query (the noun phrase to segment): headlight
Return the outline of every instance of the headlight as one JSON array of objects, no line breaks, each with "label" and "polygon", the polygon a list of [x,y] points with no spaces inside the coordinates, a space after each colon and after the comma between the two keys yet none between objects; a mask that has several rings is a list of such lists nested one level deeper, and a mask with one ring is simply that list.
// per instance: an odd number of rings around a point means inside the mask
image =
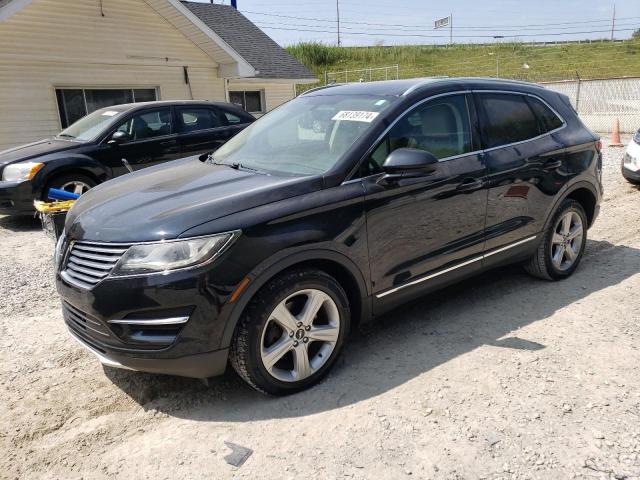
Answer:
[{"label": "headlight", "polygon": [[3,181],[23,181],[32,179],[39,170],[44,167],[44,163],[28,162],[22,162],[18,163],[12,164],[6,166],[3,171]]},{"label": "headlight", "polygon": [[113,272],[113,276],[138,275],[142,274],[161,273],[191,267],[212,261],[226,249],[238,236],[240,232],[231,232],[218,235],[190,239],[134,245],[127,250],[116,265]]}]

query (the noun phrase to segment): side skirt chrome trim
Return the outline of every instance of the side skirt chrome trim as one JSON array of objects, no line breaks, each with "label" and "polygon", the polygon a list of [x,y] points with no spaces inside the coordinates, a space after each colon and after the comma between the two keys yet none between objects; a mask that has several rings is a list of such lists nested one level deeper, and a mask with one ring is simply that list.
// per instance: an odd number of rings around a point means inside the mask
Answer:
[{"label": "side skirt chrome trim", "polygon": [[382,298],[390,294],[394,293],[403,289],[426,281],[463,267],[484,259],[491,256],[505,251],[528,242],[535,240],[539,236],[535,235],[500,248],[463,262],[450,267],[425,276],[385,291],[376,295],[377,298]]},{"label": "side skirt chrome trim", "polygon": [[113,324],[141,325],[170,325],[183,324],[187,322],[190,317],[177,317],[161,319],[119,319],[109,320],[108,323]]}]

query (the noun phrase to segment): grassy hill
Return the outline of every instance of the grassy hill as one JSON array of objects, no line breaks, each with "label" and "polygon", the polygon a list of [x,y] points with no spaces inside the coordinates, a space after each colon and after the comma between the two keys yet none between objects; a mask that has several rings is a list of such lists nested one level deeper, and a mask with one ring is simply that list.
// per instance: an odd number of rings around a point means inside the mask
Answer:
[{"label": "grassy hill", "polygon": [[[324,84],[325,71],[334,72],[398,65],[399,78],[406,78],[430,76],[485,76],[507,78],[538,82],[573,79],[579,75],[581,79],[640,76],[640,39],[621,42],[601,42],[549,45],[544,46],[520,43],[505,43],[486,45],[422,46],[333,47],[317,43],[303,43],[291,46],[286,49],[313,71]],[[369,71],[350,73],[347,81],[369,80]],[[372,80],[384,79],[385,71],[372,71]],[[341,82],[345,81],[344,73],[331,76],[334,81]],[[392,74],[395,79],[395,69]]]}]

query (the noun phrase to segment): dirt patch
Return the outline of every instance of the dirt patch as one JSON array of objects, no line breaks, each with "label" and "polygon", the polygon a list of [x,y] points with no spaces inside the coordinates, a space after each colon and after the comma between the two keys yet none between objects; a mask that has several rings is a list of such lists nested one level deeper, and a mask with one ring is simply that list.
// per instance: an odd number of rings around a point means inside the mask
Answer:
[{"label": "dirt patch", "polygon": [[[206,386],[193,380],[105,369],[66,334],[52,280],[52,242],[42,234],[36,221],[0,218],[0,417],[0,477],[5,478],[299,478],[515,478],[640,478],[640,214],[640,190],[626,183],[620,174],[621,149],[606,149],[604,168],[605,197],[599,219],[591,230],[584,261],[573,277],[557,284],[534,280],[514,266],[491,272],[396,310],[352,339],[337,367],[322,384],[306,392],[282,399],[266,398],[247,387],[231,372]],[[226,464],[227,441],[252,449],[253,453],[239,469]]]}]

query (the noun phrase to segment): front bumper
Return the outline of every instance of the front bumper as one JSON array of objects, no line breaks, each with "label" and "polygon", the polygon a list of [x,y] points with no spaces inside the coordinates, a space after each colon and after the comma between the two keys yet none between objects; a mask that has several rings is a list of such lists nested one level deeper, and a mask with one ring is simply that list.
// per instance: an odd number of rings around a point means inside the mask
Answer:
[{"label": "front bumper", "polygon": [[226,369],[229,345],[223,345],[221,341],[226,324],[224,306],[234,286],[214,285],[212,272],[191,270],[156,276],[119,278],[107,278],[89,290],[66,282],[59,272],[56,276],[57,288],[62,300],[63,317],[71,335],[107,366],[150,372],[198,378],[205,378],[222,374]]},{"label": "front bumper", "polygon": [[0,181],[0,214],[7,215],[29,215],[34,212],[33,201],[36,195],[34,194],[33,187],[30,181],[14,182]]},{"label": "front bumper", "polygon": [[622,173],[625,178],[634,182],[640,182],[640,145],[631,140],[628,146],[622,162]]}]

